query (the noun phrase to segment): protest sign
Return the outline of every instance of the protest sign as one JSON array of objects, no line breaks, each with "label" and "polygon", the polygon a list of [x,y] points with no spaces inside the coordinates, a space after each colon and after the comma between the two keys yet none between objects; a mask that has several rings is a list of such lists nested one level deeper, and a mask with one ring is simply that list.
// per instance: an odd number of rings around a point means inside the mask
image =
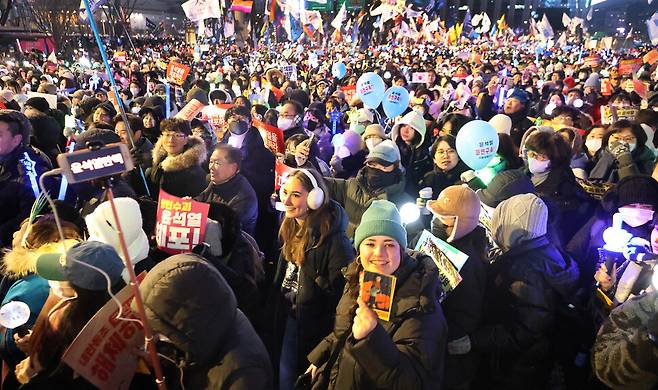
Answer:
[{"label": "protest sign", "polygon": [[636,107],[619,107],[601,106],[601,120],[602,124],[608,125],[623,119],[634,120],[638,110]]},{"label": "protest sign", "polygon": [[186,65],[172,61],[167,65],[166,76],[167,80],[174,84],[181,85],[183,84],[190,72],[190,67]]},{"label": "protest sign", "polygon": [[583,61],[584,65],[590,67],[595,67],[601,64],[601,57],[597,55],[592,55],[584,58]]},{"label": "protest sign", "polygon": [[[128,318],[136,321],[129,321],[117,319],[119,308],[114,300],[109,300],[88,322],[62,356],[62,360],[76,372],[101,390],[110,389],[128,389],[137,367],[138,360],[133,350],[141,345],[144,341],[144,333],[142,327],[137,321],[138,315],[130,310],[130,306],[134,296],[131,286],[127,286],[115,295],[122,305],[122,318]],[[137,276],[140,281],[144,278],[145,272]]]},{"label": "protest sign", "polygon": [[629,75],[637,71],[642,65],[642,59],[636,58],[638,59],[622,60],[619,63],[618,70],[621,75]]},{"label": "protest sign", "polygon": [[160,189],[157,213],[156,224],[156,240],[158,248],[167,253],[172,254],[191,252],[194,247],[203,241],[209,209],[209,204],[199,202],[189,199],[183,199],[169,194]]},{"label": "protest sign", "polygon": [[[437,267],[444,293],[447,294],[455,288],[460,283],[462,279],[459,273],[460,269],[468,258],[467,255],[431,234],[428,230],[424,230],[421,234],[415,249],[430,256]],[[442,296],[441,300],[445,299],[445,296]]]},{"label": "protest sign", "polygon": [[252,123],[254,127],[258,129],[264,142],[266,147],[271,150],[275,154],[280,153],[284,153],[284,138],[282,130],[277,127],[273,126],[257,120],[253,120]]},{"label": "protest sign", "polygon": [[658,50],[654,48],[654,49],[649,52],[643,56],[643,62],[652,65],[658,61]]},{"label": "protest sign", "polygon": [[356,93],[356,85],[349,85],[341,87],[340,86],[340,90],[345,94],[345,101],[349,104],[352,100],[354,96]]},{"label": "protest sign", "polygon": [[115,51],[113,58],[114,62],[126,62],[126,52],[124,51],[117,51],[116,53]]},{"label": "protest sign", "polygon": [[224,128],[226,124],[225,119],[225,114],[227,110],[234,106],[231,104],[216,104],[207,106],[201,109],[201,119],[207,121],[215,133],[218,137],[224,132]]},{"label": "protest sign", "polygon": [[276,159],[275,164],[275,190],[279,190],[285,183],[289,174],[296,169],[290,167],[286,165],[278,159]]},{"label": "protest sign", "polygon": [[415,72],[413,73],[412,74],[412,83],[428,83],[430,80],[430,73],[428,72]]},{"label": "protest sign", "polygon": [[193,99],[183,107],[174,117],[182,119],[189,121],[196,117],[202,110],[206,106],[202,103],[196,99]]},{"label": "protest sign", "polygon": [[360,299],[370,308],[376,313],[379,318],[385,321],[389,321],[395,289],[396,282],[397,278],[394,276],[381,274],[368,271],[364,271],[360,276]]},{"label": "protest sign", "polygon": [[283,72],[287,79],[291,80],[292,81],[296,81],[297,79],[297,69],[296,65],[292,64],[294,65],[286,65],[282,67]]},{"label": "protest sign", "polygon": [[603,79],[601,83],[601,94],[604,96],[610,96],[612,93],[612,88],[609,79]]}]

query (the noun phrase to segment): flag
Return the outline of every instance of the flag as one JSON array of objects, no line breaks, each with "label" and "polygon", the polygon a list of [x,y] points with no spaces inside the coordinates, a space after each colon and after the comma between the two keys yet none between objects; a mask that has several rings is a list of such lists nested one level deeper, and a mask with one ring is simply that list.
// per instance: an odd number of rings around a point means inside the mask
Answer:
[{"label": "flag", "polygon": [[467,9],[462,26],[462,35],[469,37],[473,31],[472,18],[470,13],[470,9],[467,8]]},{"label": "flag", "polygon": [[339,11],[336,16],[331,23],[331,25],[334,29],[339,30],[340,30],[342,25],[344,21],[347,17],[347,12],[345,3],[344,1]]},{"label": "flag", "polygon": [[[99,8],[107,2],[107,0],[89,0],[89,4],[92,14]],[[83,0],[80,1],[79,12],[79,18],[83,21],[87,22],[87,11]]]},{"label": "flag", "polygon": [[253,1],[249,0],[233,0],[233,2],[230,8],[230,11],[237,11],[245,13],[251,13],[251,12],[253,5]]},{"label": "flag", "polygon": [[482,14],[477,14],[472,17],[472,21],[471,23],[473,27],[477,27],[479,25],[483,18]]},{"label": "flag", "polygon": [[497,22],[498,30],[502,31],[500,32],[507,30],[508,25],[507,24],[505,20],[505,14],[503,14],[499,19]]},{"label": "flag", "polygon": [[566,32],[562,32],[556,43],[558,47],[562,47],[566,46],[567,42],[567,39]]},{"label": "flag", "polygon": [[658,12],[657,12],[652,15],[651,19],[647,20],[648,34],[650,40],[652,45],[658,45]]},{"label": "flag", "polygon": [[57,60],[58,61],[56,57],[55,50],[53,50],[49,55],[47,59],[47,61],[49,61],[53,63],[53,64],[57,64]]},{"label": "flag", "polygon": [[592,19],[593,15],[593,7],[590,7],[590,8],[586,16],[586,18],[589,22]]},{"label": "flag", "polygon": [[229,38],[235,35],[235,27],[232,15],[231,13],[228,13],[226,18],[224,22],[224,36],[225,38]]},{"label": "flag", "polygon": [[578,17],[573,17],[575,18],[571,18],[570,24],[568,30],[573,34],[575,34],[576,30],[579,24],[582,28],[584,20],[583,19]]},{"label": "flag", "polygon": [[633,27],[632,26],[628,33],[625,39],[630,39],[632,36],[633,31]]},{"label": "flag", "polygon": [[305,11],[305,15],[306,23],[312,26],[313,28],[313,32],[317,31],[321,33],[322,34],[324,33],[323,28],[323,24],[322,17],[319,11]]},{"label": "flag", "polygon": [[491,27],[491,21],[487,13],[483,13],[480,31],[481,33],[485,33],[489,31]]},{"label": "flag", "polygon": [[553,37],[554,35],[553,29],[546,15],[547,14],[544,14],[542,19],[537,26],[538,26],[539,30],[545,39],[549,39]]},{"label": "flag", "polygon": [[147,17],[145,18],[146,22],[146,26],[149,31],[153,30],[157,27],[156,23],[152,21],[152,20]]},{"label": "flag", "polygon": [[569,16],[565,13],[563,13],[562,17],[562,21],[563,25],[565,28],[569,26],[571,22],[571,20]]},{"label": "flag", "polygon": [[214,0],[189,0],[181,5],[186,16],[190,21],[195,22],[199,20],[210,18],[222,18],[223,14],[218,1]]}]

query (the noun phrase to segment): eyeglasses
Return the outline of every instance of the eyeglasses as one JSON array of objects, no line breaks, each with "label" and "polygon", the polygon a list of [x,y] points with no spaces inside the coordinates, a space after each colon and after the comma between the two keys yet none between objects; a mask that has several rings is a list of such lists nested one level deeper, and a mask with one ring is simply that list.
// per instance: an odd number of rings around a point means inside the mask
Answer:
[{"label": "eyeglasses", "polygon": [[532,158],[536,160],[543,161],[549,160],[549,158],[545,155],[538,153],[537,152],[528,150],[527,152],[527,156],[528,158]]},{"label": "eyeglasses", "polygon": [[456,150],[452,149],[447,149],[445,150],[441,149],[437,149],[435,154],[438,155],[451,155],[449,156],[455,155],[457,154]]},{"label": "eyeglasses", "polygon": [[182,139],[188,137],[185,134],[176,132],[165,132],[167,133],[163,133],[160,135],[164,138]]},{"label": "eyeglasses", "polygon": [[610,139],[614,141],[619,141],[627,143],[633,143],[636,141],[636,137],[634,136],[621,137],[614,134],[610,136]]}]

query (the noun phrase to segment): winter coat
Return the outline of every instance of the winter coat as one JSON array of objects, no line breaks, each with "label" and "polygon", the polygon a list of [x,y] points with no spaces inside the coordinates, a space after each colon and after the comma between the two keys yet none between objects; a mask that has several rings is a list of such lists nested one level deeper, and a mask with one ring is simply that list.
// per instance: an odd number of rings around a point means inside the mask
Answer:
[{"label": "winter coat", "polygon": [[[319,227],[308,226],[312,238],[305,253],[304,260],[299,270],[298,283],[294,312],[290,312],[290,304],[281,291],[281,287],[289,262],[280,255],[274,279],[272,296],[275,300],[273,305],[274,313],[273,341],[279,344],[283,336],[286,318],[290,315],[296,318],[298,327],[297,336],[299,361],[297,367],[302,370],[309,366],[305,356],[333,329],[336,307],[343,291],[344,281],[341,269],[351,262],[355,256],[351,242],[345,234],[348,223],[347,215],[342,207],[333,200],[329,205],[328,215],[324,218],[330,218],[332,229],[322,243],[318,245]],[[279,361],[280,345],[271,345],[273,361]]]},{"label": "winter coat", "polygon": [[589,176],[589,181],[600,181],[612,183],[618,182],[621,178],[637,174],[642,174],[651,175],[655,162],[655,156],[650,149],[642,145],[628,155],[621,155],[619,161],[609,152],[607,148],[603,148],[597,152],[597,160],[596,164],[591,170]]},{"label": "winter coat", "polygon": [[57,155],[61,152],[61,148],[65,143],[62,133],[62,129],[57,121],[52,117],[36,110],[28,110],[26,115],[32,125],[33,133],[30,140],[30,144],[35,147],[44,152],[54,164]]},{"label": "winter coat", "polygon": [[[488,265],[484,252],[487,241],[486,234],[483,228],[478,226],[475,230],[463,237],[450,243],[454,247],[469,256],[459,272],[462,280],[458,286],[448,294],[441,304],[448,326],[448,341],[455,340],[475,332],[481,325],[485,297]],[[448,388],[459,388],[472,382],[475,377],[481,357],[479,352],[472,351],[462,355],[447,355],[445,372],[444,385]]]},{"label": "winter coat", "polygon": [[153,166],[147,170],[147,175],[152,199],[158,199],[160,190],[161,189],[172,195],[180,197],[191,196],[193,197],[201,193],[207,187],[206,173],[203,168],[202,165],[206,159],[206,149],[205,144],[202,139],[194,136],[190,136],[183,152],[174,156],[169,156],[163,147],[164,139],[160,138],[153,148]]},{"label": "winter coat", "polygon": [[444,189],[452,185],[457,185],[462,183],[460,177],[463,172],[470,170],[470,169],[461,159],[452,170],[446,172],[439,169],[435,165],[433,170],[425,174],[418,184],[418,188],[431,187],[432,191],[433,197],[437,197],[440,192]]},{"label": "winter coat", "polygon": [[[135,164],[140,165],[144,174],[145,174],[146,170],[152,166],[152,153],[154,146],[146,137],[142,137],[135,142],[135,148],[130,150],[133,157]],[[133,170],[124,174],[124,177],[132,188],[133,188],[136,194],[140,195],[146,195],[145,184],[144,179],[148,180],[145,175],[143,179],[137,166]]]},{"label": "winter coat", "polygon": [[[521,143],[521,139],[528,128],[529,128],[535,124],[527,117],[529,109],[525,108],[520,111],[513,114],[507,114],[513,122],[510,130],[510,134],[516,146],[519,147]],[[493,97],[487,94],[489,93],[482,93],[477,108],[479,117],[484,120],[490,120],[497,112],[494,106]]]},{"label": "winter coat", "polygon": [[433,165],[432,160],[429,154],[428,148],[423,145],[413,146],[415,145],[407,145],[399,138],[396,143],[400,149],[401,159],[401,163],[405,170],[405,175],[406,179],[405,184],[405,191],[412,197],[417,197],[419,188],[418,183],[422,180],[426,173],[431,172]]},{"label": "winter coat", "polygon": [[195,200],[207,203],[220,203],[228,206],[235,211],[240,219],[242,230],[253,236],[255,231],[258,214],[258,204],[256,194],[249,182],[242,174],[238,173],[234,177],[221,184],[216,184],[210,183],[202,193],[195,197]]},{"label": "winter coat", "polygon": [[594,371],[599,380],[608,386],[615,389],[655,389],[658,384],[658,347],[648,339],[648,324],[652,321],[656,325],[658,313],[658,292],[654,291],[638,297],[632,298],[612,311],[609,317],[600,329],[594,345],[592,358]]},{"label": "winter coat", "polygon": [[[13,233],[18,230],[20,223],[29,216],[32,205],[41,190],[38,186],[38,178],[46,171],[51,169],[50,163],[45,155],[40,151],[29,146],[20,145],[0,161],[0,247],[10,246],[12,239]],[[52,194],[59,188],[50,180],[44,180],[47,189]]]},{"label": "winter coat", "polygon": [[169,389],[177,389],[181,379],[186,389],[272,389],[272,369],[262,342],[245,316],[237,307],[235,296],[226,282],[214,267],[197,255],[183,254],[170,257],[163,261],[150,271],[140,285],[147,317],[153,331],[167,337],[182,354],[183,378],[179,378],[179,368],[169,365],[170,371],[165,373]]},{"label": "winter coat", "polygon": [[[366,338],[356,341],[351,333],[355,312],[358,283],[346,287],[336,311],[336,323],[333,330],[308,356],[309,361],[319,368],[313,388],[320,389],[323,382],[328,384],[328,389],[440,389],[444,370],[444,359],[448,329],[438,299],[442,292],[437,269],[430,258],[417,252],[407,252],[401,260],[400,265],[394,274],[397,278],[392,304],[390,321],[378,320],[378,324]],[[346,275],[347,280],[357,280],[361,266],[356,260],[347,268]],[[334,365],[328,365],[330,358]]]},{"label": "winter coat", "polygon": [[[521,389],[540,388],[546,384],[551,364],[551,336],[559,304],[574,293],[579,274],[577,266],[568,256],[564,256],[541,232],[531,231],[528,222],[530,210],[510,206],[505,208],[501,203],[491,223],[496,241],[506,251],[491,265],[484,308],[483,325],[470,335],[472,350],[486,354],[482,364],[482,374],[478,377],[489,389]],[[510,217],[508,213],[516,213],[517,217]],[[505,213],[506,218],[495,218]],[[505,223],[510,220],[515,223]]]},{"label": "winter coat", "polygon": [[346,180],[330,178],[325,178],[325,182],[330,191],[332,198],[343,206],[349,218],[349,224],[347,230],[348,237],[353,237],[355,229],[359,224],[363,214],[373,200],[388,200],[394,203],[399,207],[408,202],[413,202],[416,200],[404,192],[405,184],[405,177],[401,178],[400,182],[373,193],[367,187],[365,174],[362,168],[355,178],[351,178]]}]

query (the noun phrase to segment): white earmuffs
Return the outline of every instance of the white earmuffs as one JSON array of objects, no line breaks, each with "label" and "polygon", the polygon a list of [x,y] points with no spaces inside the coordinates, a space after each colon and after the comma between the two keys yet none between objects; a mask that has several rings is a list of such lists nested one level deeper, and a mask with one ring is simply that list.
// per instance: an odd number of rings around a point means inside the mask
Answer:
[{"label": "white earmuffs", "polygon": [[[313,187],[313,188],[309,193],[307,199],[307,204],[308,208],[312,210],[316,210],[321,207],[325,199],[325,195],[323,191],[319,186],[314,176],[306,169],[299,169],[296,171],[301,171],[310,181]],[[284,202],[283,186],[282,186],[279,193],[281,201]]]}]

